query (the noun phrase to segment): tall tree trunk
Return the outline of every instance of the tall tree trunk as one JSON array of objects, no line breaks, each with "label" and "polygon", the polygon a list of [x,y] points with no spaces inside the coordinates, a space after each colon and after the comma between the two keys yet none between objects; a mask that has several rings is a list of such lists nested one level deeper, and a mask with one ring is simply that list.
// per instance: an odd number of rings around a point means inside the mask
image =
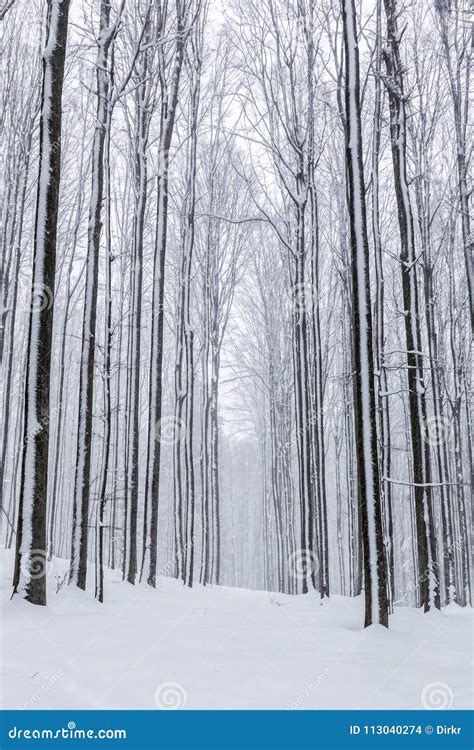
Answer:
[{"label": "tall tree trunk", "polygon": [[72,285],[72,274],[75,256],[74,250],[77,245],[77,241],[81,220],[83,201],[83,192],[82,187],[84,158],[82,153],[80,162],[79,179],[80,188],[77,201],[75,221],[72,236],[72,249],[67,271],[66,291],[65,296],[66,300],[61,329],[58,359],[59,363],[56,408],[56,431],[52,455],[53,463],[51,486],[51,505],[49,513],[48,548],[48,561],[52,558],[54,547],[54,539],[56,527],[56,517],[59,495],[59,482],[61,458],[61,449],[64,438],[64,421],[65,415],[64,402],[65,396],[67,328],[71,310],[72,297],[82,278],[82,271],[78,276],[76,280]]},{"label": "tall tree trunk", "polygon": [[[464,255],[471,315],[471,329],[474,329],[474,274],[473,265],[474,245],[471,233],[470,202],[471,191],[468,185],[469,167],[469,161],[466,145],[466,133],[469,121],[468,107],[470,100],[469,94],[470,78],[470,58],[474,49],[474,22],[471,21],[470,30],[467,43],[471,48],[458,49],[459,9],[457,0],[453,10],[455,19],[454,46],[457,53],[457,59],[452,60],[451,46],[449,36],[449,18],[451,11],[451,4],[444,0],[439,0],[434,4],[440,21],[441,35],[448,74],[449,85],[453,108],[456,145],[459,196]],[[467,58],[466,71],[466,88],[464,112],[461,76],[462,64]],[[469,24],[467,14],[465,23]]]},{"label": "tall tree trunk", "polygon": [[380,219],[379,170],[382,112],[381,67],[382,60],[381,17],[381,0],[377,0],[376,21],[375,80],[374,79],[375,95],[373,122],[372,177],[372,225],[374,245],[376,284],[375,307],[375,346],[376,373],[378,380],[378,418],[380,449],[380,488],[383,500],[383,533],[388,569],[388,594],[390,607],[393,608],[394,592],[393,529],[392,494],[389,478],[391,473],[391,459],[390,414],[388,396],[388,383],[385,359],[385,327],[384,320],[385,288]]},{"label": "tall tree trunk", "polygon": [[23,452],[20,489],[13,589],[33,604],[46,605],[46,536],[50,391],[50,374],[53,320],[52,296],[54,292],[56,259],[56,241],[61,163],[61,106],[67,36],[67,29],[70,0],[48,0],[48,28],[47,41],[43,56],[43,76],[41,108],[39,170],[36,210],[31,297],[25,382],[25,410]]},{"label": "tall tree trunk", "polygon": [[369,255],[362,150],[358,43],[357,38],[355,5],[354,0],[343,0],[342,10],[343,20],[345,60],[346,156],[348,180],[348,195],[352,256],[353,324],[353,338],[355,366],[355,385],[356,446],[359,490],[361,507],[365,581],[365,626],[380,624],[388,627],[387,573],[382,527],[382,499],[380,495],[376,424],[376,406],[372,333],[372,316],[370,296]]},{"label": "tall tree trunk", "polygon": [[[135,200],[133,224],[133,242],[131,268],[131,322],[130,327],[131,345],[130,396],[128,466],[127,480],[128,506],[127,534],[124,549],[126,553],[126,579],[131,585],[135,583],[137,572],[137,528],[139,477],[140,398],[141,372],[141,322],[143,275],[143,243],[147,194],[147,147],[150,118],[150,111],[148,97],[149,86],[148,75],[148,53],[146,50],[140,63],[137,78],[139,82],[135,94],[135,124],[134,147],[135,179]],[[144,34],[145,45],[149,40],[148,29]]]},{"label": "tall tree trunk", "polygon": [[156,583],[159,485],[161,452],[162,380],[164,317],[164,281],[167,237],[169,189],[169,154],[174,128],[180,80],[187,34],[185,27],[186,7],[177,3],[177,12],[176,45],[172,69],[171,80],[167,86],[163,46],[160,50],[160,77],[162,98],[158,160],[156,228],[154,256],[150,370],[149,385],[148,442],[147,449],[143,547],[141,578],[154,588]]},{"label": "tall tree trunk", "polygon": [[191,305],[196,191],[197,141],[202,53],[201,29],[199,24],[190,44],[189,59],[191,86],[189,106],[189,144],[182,228],[182,252],[179,280],[177,351],[175,374],[175,438],[174,442],[175,534],[176,559],[178,576],[189,586],[193,586],[194,564],[194,526],[195,504],[194,455],[194,335],[191,314]]},{"label": "tall tree trunk", "polygon": [[75,473],[73,507],[73,522],[69,581],[85,591],[86,586],[87,570],[89,507],[91,491],[90,480],[93,427],[94,378],[99,255],[102,223],[101,219],[103,195],[104,169],[103,159],[109,106],[109,86],[108,53],[114,30],[110,23],[110,0],[101,0],[97,60],[96,65],[97,101],[95,127],[92,148],[92,161],[91,194],[89,210],[86,275],[80,367],[79,400],[77,446]]},{"label": "tall tree trunk", "polygon": [[[104,146],[105,205],[105,253],[106,257],[105,272],[105,309],[104,344],[104,371],[103,375],[104,393],[103,397],[104,409],[103,463],[98,494],[97,525],[97,532],[96,548],[97,552],[96,569],[96,587],[95,596],[100,602],[104,602],[104,524],[110,461],[111,457],[112,409],[111,380],[112,330],[112,259],[111,214],[110,145],[110,138],[111,112],[109,107],[106,126],[106,140]],[[113,59],[111,65],[111,75],[113,75]]]},{"label": "tall tree trunk", "polygon": [[[295,379],[295,396],[296,438],[298,461],[299,491],[301,514],[300,525],[301,537],[300,564],[305,567],[305,574],[302,580],[302,589],[305,594],[313,584],[316,548],[315,531],[315,493],[312,456],[312,427],[310,415],[311,398],[309,372],[308,331],[307,309],[310,303],[308,296],[312,294],[307,284],[305,274],[306,249],[305,244],[305,205],[301,202],[296,207],[296,229],[293,322],[293,352]],[[301,171],[296,177],[296,193],[299,197],[304,194],[303,176]]]},{"label": "tall tree trunk", "polygon": [[[11,312],[9,325],[8,348],[2,408],[2,434],[0,454],[0,536],[3,522],[4,506],[4,483],[6,459],[10,430],[11,396],[13,368],[15,334],[21,254],[21,248],[23,232],[23,220],[29,169],[32,131],[33,122],[31,125],[31,130],[27,140],[26,155],[22,170],[22,186],[20,192],[19,212],[20,216],[16,237],[12,238],[15,246],[13,274],[13,281],[11,297]],[[6,317],[4,322],[6,326]]]},{"label": "tall tree trunk", "polygon": [[[435,259],[433,259],[433,246],[432,229],[434,214],[431,204],[432,189],[431,178],[433,171],[431,160],[431,153],[433,146],[432,134],[437,117],[438,103],[434,101],[432,118],[430,121],[428,101],[431,93],[430,88],[426,89],[427,84],[423,64],[419,59],[418,40],[415,39],[414,60],[420,115],[409,119],[413,155],[417,177],[414,183],[420,241],[423,257],[422,267],[424,298],[424,314],[428,347],[430,380],[432,393],[432,417],[435,427],[442,430],[447,418],[443,408],[442,389],[443,369],[439,344],[439,334],[436,323],[438,309],[438,296],[435,283]],[[446,440],[435,439],[433,447],[434,459],[432,464],[437,474],[439,486],[440,511],[439,516],[439,541],[438,552],[440,584],[443,584],[439,595],[444,594],[443,603],[448,604],[455,595],[454,568],[454,550],[452,544],[452,486],[449,480],[449,461]],[[433,85],[439,86],[439,76]]]},{"label": "tall tree trunk", "polygon": [[316,154],[315,121],[317,116],[315,104],[315,85],[316,63],[314,9],[312,2],[307,7],[300,1],[299,10],[302,16],[307,48],[308,125],[308,175],[310,223],[311,298],[309,308],[309,331],[312,350],[311,387],[312,395],[311,418],[313,453],[312,459],[313,465],[312,469],[315,492],[315,516],[318,562],[317,576],[313,573],[313,583],[319,590],[321,598],[329,595],[329,571],[325,456],[323,382],[321,338],[320,305],[320,235],[318,197],[316,186]]},{"label": "tall tree trunk", "polygon": [[401,265],[408,376],[411,436],[413,459],[413,477],[417,533],[420,603],[426,612],[433,606],[440,608],[440,599],[431,484],[430,448],[426,433],[427,423],[426,386],[424,380],[423,353],[418,289],[414,223],[407,174],[407,135],[404,78],[399,47],[400,41],[397,19],[399,14],[396,0],[384,0],[387,23],[387,35],[388,45],[383,51],[387,72],[386,82],[390,101],[390,123],[393,167],[401,245],[400,259]]}]

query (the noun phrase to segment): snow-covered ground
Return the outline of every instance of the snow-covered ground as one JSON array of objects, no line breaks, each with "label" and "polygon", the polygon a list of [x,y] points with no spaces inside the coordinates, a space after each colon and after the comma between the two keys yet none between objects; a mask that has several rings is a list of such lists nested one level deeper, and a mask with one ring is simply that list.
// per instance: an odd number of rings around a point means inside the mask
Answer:
[{"label": "snow-covered ground", "polygon": [[66,561],[56,559],[48,577],[49,597],[47,608],[35,607],[16,597],[9,601],[13,557],[2,551],[1,656],[2,665],[1,708],[74,709],[151,709],[156,708],[221,709],[450,708],[472,708],[472,652],[473,612],[453,606],[428,616],[409,608],[396,609],[389,632],[380,627],[361,629],[363,601],[336,596],[322,606],[315,594],[295,597],[222,587],[185,589],[174,580],[160,579],[157,591],[122,583],[118,574],[107,574],[105,605],[96,603],[92,594],[73,591],[65,587],[56,594],[57,578],[65,571]]}]

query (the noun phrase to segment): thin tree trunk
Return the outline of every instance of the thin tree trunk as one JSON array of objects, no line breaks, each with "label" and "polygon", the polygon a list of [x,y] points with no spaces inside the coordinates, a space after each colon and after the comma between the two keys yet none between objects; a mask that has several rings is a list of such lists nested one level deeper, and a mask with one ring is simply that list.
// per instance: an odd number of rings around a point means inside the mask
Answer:
[{"label": "thin tree trunk", "polygon": [[194,332],[192,327],[191,306],[196,190],[197,150],[197,134],[199,109],[202,44],[201,29],[197,25],[196,32],[192,39],[189,64],[191,81],[189,128],[190,135],[182,233],[182,250],[178,311],[177,353],[175,373],[175,395],[176,399],[175,414],[174,464],[175,472],[175,536],[176,558],[178,576],[189,586],[193,586],[194,562],[194,527],[195,505],[194,454]]},{"label": "thin tree trunk", "polygon": [[114,27],[110,25],[110,0],[101,0],[97,63],[96,62],[97,93],[96,121],[92,149],[92,163],[91,194],[89,212],[86,275],[80,369],[78,427],[73,506],[73,522],[69,581],[85,591],[87,572],[89,507],[91,490],[91,460],[93,433],[94,372],[95,360],[98,278],[104,174],[103,158],[109,106],[108,102],[109,92],[108,54],[114,31]]},{"label": "thin tree trunk", "polygon": [[[153,283],[151,342],[151,354],[149,386],[148,441],[147,450],[144,519],[143,550],[141,577],[152,587],[156,586],[159,488],[161,449],[162,379],[164,312],[164,281],[167,238],[169,189],[169,156],[175,121],[180,79],[186,40],[186,31],[184,27],[185,8],[178,8],[176,36],[176,46],[170,84],[166,85],[164,61],[161,57],[160,74],[162,95],[159,150],[158,160],[156,232],[155,237]],[[160,54],[164,54],[161,47]]]},{"label": "thin tree trunk", "polygon": [[382,61],[381,16],[381,0],[377,0],[375,68],[375,97],[373,121],[372,180],[372,225],[374,245],[376,284],[375,305],[375,348],[376,370],[378,381],[378,403],[380,452],[380,488],[383,500],[383,533],[388,569],[388,596],[391,610],[393,608],[394,594],[393,529],[393,517],[391,484],[387,479],[391,474],[391,459],[390,414],[388,396],[388,382],[385,361],[385,330],[384,319],[385,289],[380,222],[379,177],[379,167],[382,113],[381,66]]},{"label": "thin tree trunk", "polygon": [[[126,579],[131,585],[135,583],[137,572],[137,527],[139,476],[140,399],[141,369],[141,324],[143,273],[143,243],[146,205],[147,199],[147,146],[150,114],[148,99],[148,55],[145,51],[139,68],[138,77],[140,82],[136,90],[134,151],[135,173],[135,201],[133,225],[133,246],[131,266],[131,279],[132,311],[130,325],[131,349],[129,435],[127,486],[128,498],[128,518],[125,548],[126,552]],[[148,39],[148,31],[144,31],[145,44]]]},{"label": "thin tree trunk", "polygon": [[382,500],[380,493],[377,446],[376,417],[371,303],[370,296],[369,257],[362,150],[358,45],[357,38],[355,5],[354,0],[343,0],[342,12],[343,18],[345,58],[346,155],[348,178],[348,197],[352,252],[353,332],[355,368],[355,387],[356,446],[359,490],[361,507],[365,581],[365,627],[374,624],[381,624],[388,627],[387,573],[382,526]]},{"label": "thin tree trunk", "polygon": [[424,380],[421,329],[413,215],[410,201],[406,159],[407,143],[404,81],[399,47],[400,41],[397,19],[398,14],[396,0],[384,0],[387,23],[388,47],[383,48],[387,72],[386,80],[390,103],[390,121],[393,168],[401,244],[400,261],[401,265],[408,377],[411,435],[413,458],[413,476],[416,516],[420,597],[420,603],[426,612],[433,606],[440,608],[440,598],[431,486],[430,448],[426,433],[427,421],[426,386]]},{"label": "thin tree trunk", "polygon": [[[468,290],[471,314],[471,329],[474,330],[474,276],[473,265],[474,245],[471,233],[470,206],[471,191],[468,185],[468,167],[469,161],[466,145],[466,132],[469,121],[468,116],[470,77],[470,58],[474,49],[474,22],[471,21],[469,38],[470,50],[466,46],[462,51],[458,51],[458,37],[459,13],[458,2],[455,2],[454,12],[455,22],[455,35],[454,46],[457,53],[457,58],[453,63],[449,38],[449,18],[451,10],[450,4],[441,2],[434,2],[440,21],[441,35],[448,74],[449,85],[453,108],[456,146],[459,196],[464,255]],[[461,79],[461,65],[466,58],[466,91],[464,112]],[[468,19],[466,15],[466,24]]]}]

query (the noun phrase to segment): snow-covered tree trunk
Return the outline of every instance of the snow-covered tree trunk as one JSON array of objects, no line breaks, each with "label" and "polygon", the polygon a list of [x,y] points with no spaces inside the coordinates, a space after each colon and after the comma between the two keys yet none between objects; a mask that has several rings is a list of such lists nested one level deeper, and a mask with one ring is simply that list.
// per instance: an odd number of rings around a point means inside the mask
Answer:
[{"label": "snow-covered tree trunk", "polygon": [[[111,195],[110,144],[111,108],[109,107],[104,148],[105,219],[105,305],[104,328],[104,364],[103,381],[104,427],[101,474],[98,495],[96,534],[96,577],[95,596],[100,602],[104,602],[104,533],[106,505],[108,501],[107,494],[111,460],[112,418],[112,401],[111,378],[112,356],[112,251]],[[110,66],[110,75],[113,82],[114,62],[112,58]],[[112,518],[112,533],[114,533],[115,522]]]},{"label": "snow-covered tree trunk", "polygon": [[[14,249],[14,257],[8,262],[13,264],[13,271],[10,296],[10,304],[7,304],[7,298],[6,293],[3,301],[5,313],[2,317],[2,341],[1,348],[3,356],[4,341],[7,341],[6,366],[6,372],[4,376],[2,399],[2,427],[0,457],[0,536],[3,525],[3,517],[6,512],[4,502],[5,492],[4,483],[7,454],[10,432],[11,408],[11,399],[13,379],[13,360],[14,356],[18,298],[19,294],[20,267],[21,263],[24,220],[24,213],[30,163],[31,147],[34,123],[34,112],[30,112],[26,124],[25,151],[24,156],[19,165],[19,172],[18,179],[20,184],[18,206],[18,224],[11,238],[12,254]],[[7,335],[3,336],[3,327],[7,328]],[[5,288],[9,286],[4,278]],[[10,523],[14,520],[8,518]]]},{"label": "snow-covered tree trunk", "polygon": [[308,113],[307,117],[308,143],[308,178],[310,225],[311,298],[309,306],[310,316],[309,321],[312,363],[311,373],[312,395],[311,417],[313,453],[313,471],[315,487],[315,516],[318,556],[317,587],[322,598],[329,595],[329,568],[327,515],[324,418],[323,356],[321,341],[320,236],[318,196],[316,184],[316,153],[315,130],[317,114],[315,103],[315,89],[316,61],[314,8],[312,2],[306,7],[304,1],[299,4],[305,31],[307,62]]},{"label": "snow-covered tree trunk", "polygon": [[[137,531],[139,484],[140,397],[141,379],[141,339],[143,292],[143,248],[148,184],[147,152],[151,113],[152,91],[149,59],[150,51],[146,50],[141,56],[137,64],[137,73],[132,79],[135,88],[135,117],[133,141],[134,185],[134,207],[132,239],[131,276],[131,310],[129,336],[131,361],[128,383],[129,392],[128,435],[127,496],[128,496],[126,534],[124,549],[125,559],[125,577],[129,583],[134,584],[137,576]],[[143,37],[145,46],[149,44],[151,32],[147,15]]]},{"label": "snow-covered tree trunk", "polygon": [[[432,176],[433,170],[433,135],[441,124],[441,109],[439,99],[444,93],[440,85],[440,69],[436,66],[426,68],[423,43],[416,34],[414,39],[413,54],[416,87],[413,92],[419,104],[407,123],[412,145],[411,151],[416,178],[413,182],[420,245],[422,256],[421,272],[423,280],[425,329],[429,357],[427,363],[430,375],[432,422],[441,429],[448,417],[444,409],[442,384],[444,379],[442,349],[440,345],[439,298],[436,287],[436,269],[439,261],[433,235],[433,223],[436,213],[432,198],[433,192]],[[453,487],[450,481],[448,445],[446,440],[437,438],[432,446],[433,459],[432,463],[433,477],[436,473],[438,486],[434,492],[434,505],[439,496],[438,561],[442,602],[448,604],[456,595],[455,588],[454,553],[452,532],[453,526]]]},{"label": "snow-covered tree trunk", "polygon": [[[146,467],[143,548],[141,579],[154,588],[156,584],[159,485],[160,475],[161,445],[163,337],[164,327],[164,282],[167,239],[169,191],[169,158],[175,122],[182,66],[187,38],[190,30],[185,24],[192,19],[190,6],[184,0],[176,3],[176,29],[172,30],[175,43],[170,78],[168,79],[168,65],[165,59],[165,51],[162,44],[158,52],[159,60],[161,96],[160,131],[158,150],[157,206],[154,257],[149,394],[148,435]],[[159,34],[168,33],[169,29],[162,26]],[[159,3],[159,16],[163,21],[163,12]]]},{"label": "snow-covered tree trunk", "polygon": [[25,408],[23,445],[13,590],[34,604],[46,605],[46,534],[50,400],[50,371],[52,350],[53,300],[55,281],[57,224],[61,167],[61,108],[70,0],[50,0],[47,7],[48,17],[47,43],[43,53],[43,79],[41,105],[39,170],[36,209],[32,280],[29,317],[27,359],[25,378]]},{"label": "snow-covered tree trunk", "polygon": [[[316,527],[315,512],[315,493],[313,469],[312,423],[311,414],[311,395],[309,375],[308,325],[307,310],[312,303],[307,297],[313,295],[306,282],[306,247],[304,214],[305,210],[303,176],[300,172],[296,178],[295,193],[300,202],[296,206],[296,223],[294,288],[293,323],[293,355],[295,378],[295,408],[299,482],[298,486],[301,512],[301,549],[304,560],[312,560],[316,550],[315,531]],[[314,564],[310,563],[307,567],[306,574],[302,580],[302,589],[304,594],[313,584]]]},{"label": "snow-covered tree trunk", "polygon": [[423,349],[421,330],[420,309],[414,224],[407,171],[407,139],[406,98],[404,90],[404,76],[400,53],[400,35],[398,24],[397,0],[384,0],[387,23],[387,45],[383,50],[387,74],[385,79],[390,103],[390,123],[393,169],[401,244],[400,255],[407,358],[411,436],[413,459],[413,478],[417,533],[419,594],[420,604],[426,612],[433,606],[440,607],[439,582],[432,501],[430,445],[427,436],[427,419],[426,386],[424,378]]},{"label": "snow-covered tree trunk", "polygon": [[[342,340],[342,382],[341,386],[343,405],[342,414],[345,449],[345,492],[347,507],[347,525],[349,596],[356,596],[360,594],[363,583],[362,578],[361,529],[359,494],[356,465],[353,372],[355,371],[352,333],[350,329],[353,318],[353,312],[352,285],[350,275],[350,260],[346,243],[346,232],[344,227],[341,233],[341,240],[343,247],[343,257],[348,260],[343,269],[341,322]],[[337,416],[337,406],[333,405],[333,415]],[[344,212],[339,215],[344,216]]]},{"label": "snow-covered tree trunk", "polygon": [[51,453],[52,465],[49,481],[49,489],[51,500],[49,509],[48,530],[48,559],[52,560],[53,552],[59,553],[59,546],[55,547],[55,540],[63,538],[60,526],[57,522],[58,505],[62,511],[59,488],[64,455],[64,442],[66,419],[66,389],[67,377],[66,350],[70,317],[74,309],[73,297],[79,285],[83,279],[84,263],[75,280],[73,280],[73,270],[76,257],[75,250],[77,246],[84,202],[85,180],[87,173],[86,157],[83,150],[80,157],[77,184],[77,195],[71,209],[71,216],[72,230],[70,244],[70,256],[66,271],[66,280],[65,285],[61,274],[56,281],[56,291],[65,287],[64,298],[64,310],[60,328],[55,408],[55,431]]},{"label": "snow-covered tree trunk", "polygon": [[[469,11],[467,4],[464,12],[467,16],[464,21],[458,0],[455,1],[453,9],[447,0],[435,0],[434,4],[439,18],[444,55],[448,73],[449,86],[453,108],[456,144],[459,198],[465,264],[471,315],[471,327],[474,331],[474,271],[473,267],[474,243],[471,231],[471,220],[470,211],[472,191],[469,186],[469,159],[467,146],[469,117],[469,107],[470,67],[474,49],[474,22],[469,23],[468,17]],[[465,64],[466,77],[464,94],[462,83],[462,68]],[[454,25],[454,39],[450,39],[450,29]],[[466,38],[464,45],[461,38],[465,32]],[[452,51],[453,47],[455,52],[454,61]],[[450,17],[454,15],[454,23]]]},{"label": "snow-covered tree trunk", "polygon": [[88,227],[86,272],[80,366],[78,426],[73,505],[73,522],[69,581],[84,590],[86,586],[88,541],[89,507],[91,496],[91,460],[93,433],[93,420],[94,378],[99,257],[102,223],[101,219],[103,196],[104,170],[103,157],[109,106],[109,85],[108,54],[115,27],[110,24],[110,0],[101,0],[97,58],[96,67],[97,96],[96,115],[92,151],[92,169]]},{"label": "snow-covered tree trunk", "polygon": [[200,22],[195,28],[188,48],[187,63],[191,85],[188,120],[189,144],[187,158],[187,169],[181,233],[182,242],[180,264],[176,363],[175,368],[175,431],[174,450],[175,538],[177,575],[189,586],[193,586],[195,546],[194,534],[195,508],[194,447],[194,372],[195,368],[194,341],[195,335],[192,318],[192,278],[194,269],[193,260],[195,241],[195,220],[198,120],[200,113],[200,98],[202,55],[202,27]]},{"label": "snow-covered tree trunk", "polygon": [[[461,606],[471,605],[471,568],[469,534],[469,514],[466,508],[465,486],[467,485],[464,474],[462,425],[463,371],[466,365],[462,339],[463,335],[470,341],[470,332],[465,332],[466,325],[461,324],[458,309],[459,302],[455,296],[452,264],[449,271],[450,278],[449,307],[450,340],[451,358],[453,366],[453,385],[452,390],[448,397],[452,423],[452,438],[454,457],[453,478],[454,476],[453,509],[452,542],[454,549],[454,556],[457,561],[457,580],[454,599]],[[454,254],[454,226],[450,238],[451,254]]]},{"label": "snow-covered tree trunk", "polygon": [[[223,296],[222,281],[219,276],[220,251],[224,252],[225,244],[220,222],[208,217],[204,237],[205,247],[202,268],[203,314],[203,342],[201,359],[202,379],[200,472],[201,478],[201,514],[202,530],[200,583],[218,583],[218,573],[220,565],[220,542],[218,538],[220,485],[219,478],[219,434],[218,411],[221,343],[226,322],[223,312]],[[209,206],[211,214],[216,208],[216,196],[219,192],[217,171],[221,152],[218,136],[210,154],[209,187]]]},{"label": "snow-covered tree trunk", "polygon": [[387,570],[382,528],[382,502],[379,479],[376,425],[376,406],[372,333],[372,315],[370,293],[369,256],[362,149],[358,42],[357,38],[355,5],[354,0],[342,0],[345,61],[346,160],[348,179],[348,196],[352,257],[353,329],[353,340],[355,367],[354,381],[356,428],[356,447],[359,491],[361,508],[363,548],[364,552],[365,626],[376,624],[388,625]]},{"label": "snow-covered tree trunk", "polygon": [[65,310],[61,327],[58,363],[59,361],[56,406],[56,427],[52,455],[53,464],[51,473],[51,504],[49,510],[48,537],[48,560],[52,559],[54,548],[54,539],[57,528],[56,521],[57,508],[59,497],[59,485],[65,422],[66,352],[67,333],[69,317],[72,305],[72,298],[79,282],[83,279],[80,273],[73,284],[71,279],[74,260],[74,250],[77,240],[82,202],[82,188],[78,200],[76,225],[74,230],[71,256],[67,271]]},{"label": "snow-covered tree trunk", "polygon": [[[7,549],[11,549],[13,542],[13,537],[17,530],[13,522],[16,516],[17,502],[17,497],[18,493],[16,491],[22,453],[17,449],[14,461],[7,514],[8,522],[8,526],[5,545]],[[22,423],[22,416],[24,404],[24,393],[22,389],[19,398],[15,428],[13,438],[17,446],[21,443]],[[25,368],[22,367],[20,371],[22,376]]]},{"label": "snow-covered tree trunk", "polygon": [[[204,259],[202,263],[203,291],[202,335],[203,341],[202,345],[201,364],[202,393],[201,400],[201,438],[200,461],[201,491],[201,556],[200,583],[204,585],[209,582],[210,550],[210,505],[209,498],[210,490],[209,471],[210,459],[209,442],[210,420],[210,394],[209,371],[211,315],[211,299],[210,290],[213,277],[211,273],[211,244],[210,219],[208,219],[206,232],[204,240],[205,244]],[[212,185],[209,193],[211,197],[210,202],[212,208]]]},{"label": "snow-covered tree trunk", "polygon": [[376,374],[378,386],[378,419],[380,450],[380,487],[383,494],[383,533],[388,569],[388,593],[390,606],[393,607],[394,591],[393,529],[392,488],[387,478],[391,476],[391,459],[390,414],[388,395],[388,382],[385,358],[385,324],[384,317],[385,295],[385,279],[384,275],[380,221],[380,202],[379,169],[382,120],[382,99],[381,76],[382,50],[381,27],[381,0],[377,0],[376,15],[375,65],[372,161],[372,223],[375,263],[376,287],[374,309]]},{"label": "snow-covered tree trunk", "polygon": [[[111,502],[109,537],[109,548],[108,563],[110,568],[115,569],[118,563],[117,552],[119,505],[119,475],[120,457],[122,442],[121,417],[122,377],[122,363],[124,335],[123,325],[120,325],[118,335],[116,375],[115,379],[114,394],[116,404],[115,409],[113,429],[113,443]],[[124,316],[124,272],[122,263],[120,274],[119,299],[119,307],[120,321]]]}]

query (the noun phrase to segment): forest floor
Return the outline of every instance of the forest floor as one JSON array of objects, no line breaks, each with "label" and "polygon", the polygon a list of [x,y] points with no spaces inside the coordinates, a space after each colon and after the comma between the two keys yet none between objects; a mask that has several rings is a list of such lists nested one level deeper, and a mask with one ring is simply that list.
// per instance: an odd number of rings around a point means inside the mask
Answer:
[{"label": "forest floor", "polygon": [[388,631],[378,626],[363,630],[363,600],[335,596],[321,607],[317,595],[291,596],[223,587],[185,589],[173,579],[160,579],[157,590],[122,583],[118,574],[107,572],[104,605],[96,603],[91,592],[84,593],[64,587],[56,594],[57,584],[68,564],[63,560],[55,560],[48,578],[48,607],[38,608],[16,597],[9,601],[13,555],[9,552],[1,551],[1,708],[74,709],[144,709],[180,707],[191,709],[370,709],[471,708],[473,611],[452,605],[445,610],[425,615],[411,608],[397,608]]}]

